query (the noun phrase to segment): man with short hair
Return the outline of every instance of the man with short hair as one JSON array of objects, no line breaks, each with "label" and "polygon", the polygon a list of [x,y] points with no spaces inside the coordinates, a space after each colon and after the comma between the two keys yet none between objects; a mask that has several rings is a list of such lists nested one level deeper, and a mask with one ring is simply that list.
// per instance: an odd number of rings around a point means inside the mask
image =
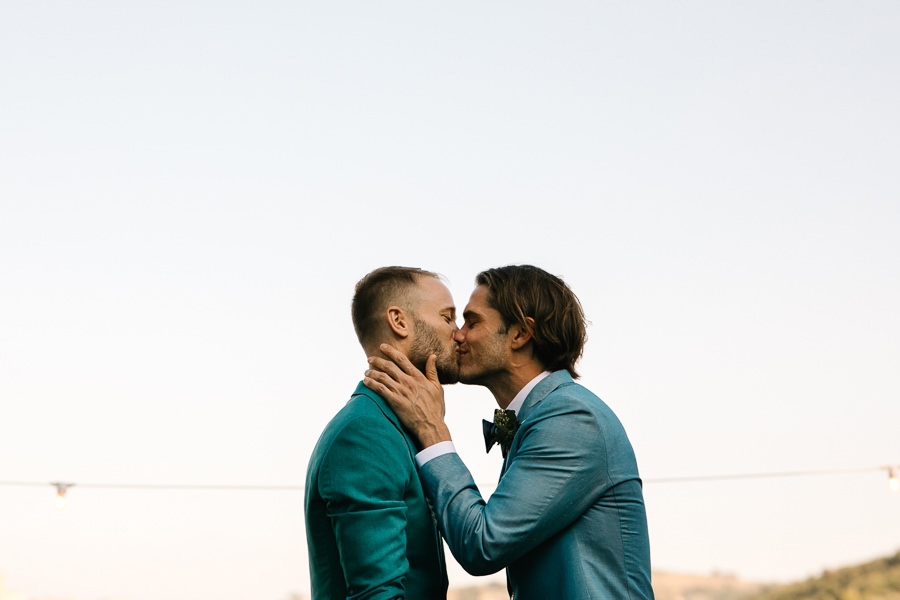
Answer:
[{"label": "man with short hair", "polygon": [[649,541],[641,483],[633,450],[622,425],[609,407],[590,391],[574,382],[576,366],[586,339],[584,314],[577,298],[562,280],[532,265],[503,267],[482,272],[464,313],[464,325],[457,333],[460,382],[485,386],[492,392],[499,407],[493,423],[485,426],[487,448],[498,442],[505,458],[496,492],[485,503],[470,474],[453,447],[450,432],[443,420],[443,391],[430,358],[424,375],[390,347],[381,348],[390,360],[373,356],[364,383],[384,396],[419,442],[419,472],[426,495],[431,500],[446,541],[456,559],[470,574],[485,575],[506,567],[509,591],[514,600],[583,599],[652,599]]},{"label": "man with short hair", "polygon": [[[360,382],[350,400],[326,426],[312,454],[307,473],[305,496],[306,527],[313,600],[389,600],[399,599],[422,600],[445,599],[448,583],[441,538],[418,478],[414,444],[384,400]],[[423,369],[431,354],[433,376],[443,383],[456,383],[458,376],[455,311],[451,294],[435,273],[406,267],[383,267],[368,274],[357,284],[351,310],[356,334],[367,355],[378,354],[379,343],[389,343],[415,368]]]}]

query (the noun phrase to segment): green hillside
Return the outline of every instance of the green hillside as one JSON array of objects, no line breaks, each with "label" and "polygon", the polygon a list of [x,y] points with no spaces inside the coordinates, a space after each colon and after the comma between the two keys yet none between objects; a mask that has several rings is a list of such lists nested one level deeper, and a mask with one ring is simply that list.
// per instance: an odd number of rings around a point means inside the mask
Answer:
[{"label": "green hillside", "polygon": [[746,597],[746,600],[900,600],[900,551],[897,554],[861,565],[825,572],[822,576],[797,583],[771,588],[761,593]]}]

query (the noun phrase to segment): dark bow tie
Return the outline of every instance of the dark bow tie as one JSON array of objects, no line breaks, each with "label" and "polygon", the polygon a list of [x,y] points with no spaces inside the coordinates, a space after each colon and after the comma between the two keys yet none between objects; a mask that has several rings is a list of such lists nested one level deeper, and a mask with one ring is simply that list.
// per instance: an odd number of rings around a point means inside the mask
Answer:
[{"label": "dark bow tie", "polygon": [[489,453],[494,444],[500,444],[502,455],[505,459],[519,425],[515,411],[496,409],[494,415],[494,422],[483,420],[483,433],[485,440],[486,452]]}]

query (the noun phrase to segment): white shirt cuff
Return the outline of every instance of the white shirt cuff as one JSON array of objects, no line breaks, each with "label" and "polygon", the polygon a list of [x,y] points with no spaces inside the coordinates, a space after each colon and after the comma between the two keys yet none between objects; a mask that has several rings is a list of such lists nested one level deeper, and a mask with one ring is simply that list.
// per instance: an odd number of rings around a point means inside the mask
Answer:
[{"label": "white shirt cuff", "polygon": [[416,454],[416,461],[419,467],[423,466],[427,462],[441,455],[452,453],[456,453],[455,447],[452,441],[443,441],[428,447]]}]

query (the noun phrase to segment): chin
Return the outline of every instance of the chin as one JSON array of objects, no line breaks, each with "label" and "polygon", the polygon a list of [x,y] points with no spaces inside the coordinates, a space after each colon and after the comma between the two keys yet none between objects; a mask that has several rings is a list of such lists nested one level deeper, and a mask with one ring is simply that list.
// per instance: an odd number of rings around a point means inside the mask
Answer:
[{"label": "chin", "polygon": [[444,369],[438,369],[438,376],[439,382],[443,385],[447,385],[456,384],[459,380],[459,375],[458,370],[455,369],[451,371]]},{"label": "chin", "polygon": [[473,384],[477,382],[477,377],[471,375],[463,374],[461,371],[458,377],[458,382],[464,384]]},{"label": "chin", "polygon": [[469,371],[467,372],[460,368],[458,380],[461,384],[470,385],[485,385],[486,377],[491,376],[491,371],[484,370],[478,371]]}]

